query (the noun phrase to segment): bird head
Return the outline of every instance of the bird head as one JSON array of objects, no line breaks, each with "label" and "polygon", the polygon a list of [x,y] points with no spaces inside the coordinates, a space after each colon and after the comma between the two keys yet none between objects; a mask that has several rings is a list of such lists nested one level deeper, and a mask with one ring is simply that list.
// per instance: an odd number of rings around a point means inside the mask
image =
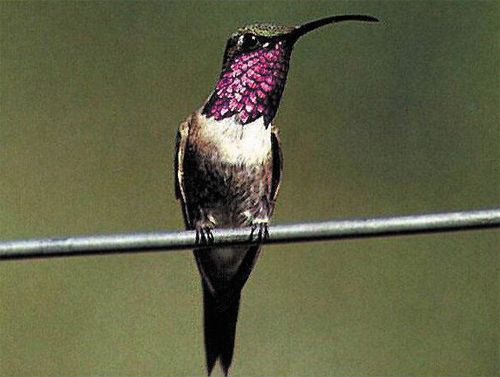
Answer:
[{"label": "bird head", "polygon": [[318,28],[328,24],[349,21],[378,22],[376,18],[363,15],[343,15],[323,18],[297,26],[286,26],[271,24],[253,24],[241,28],[231,35],[227,42],[223,59],[222,70],[214,92],[210,97],[203,109],[203,113],[218,120],[233,116],[242,124],[250,123],[263,115],[266,126],[270,123],[276,114],[285,84],[292,50],[295,43],[304,35]]}]

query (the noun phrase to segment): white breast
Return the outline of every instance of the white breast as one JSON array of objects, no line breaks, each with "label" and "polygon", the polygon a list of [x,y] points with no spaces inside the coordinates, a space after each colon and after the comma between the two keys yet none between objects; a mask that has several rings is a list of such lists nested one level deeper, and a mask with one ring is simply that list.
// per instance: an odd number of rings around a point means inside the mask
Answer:
[{"label": "white breast", "polygon": [[200,136],[211,142],[218,151],[223,161],[232,164],[238,164],[253,165],[263,163],[268,157],[271,150],[271,126],[265,127],[263,117],[245,125],[238,124],[232,117],[217,121],[212,118],[205,119],[204,125],[200,130]]}]

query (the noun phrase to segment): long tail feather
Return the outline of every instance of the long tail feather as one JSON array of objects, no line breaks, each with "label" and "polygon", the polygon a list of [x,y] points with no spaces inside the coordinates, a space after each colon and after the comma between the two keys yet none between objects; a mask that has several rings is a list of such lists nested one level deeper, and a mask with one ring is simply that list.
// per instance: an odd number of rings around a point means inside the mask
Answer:
[{"label": "long tail feather", "polygon": [[224,373],[227,377],[233,356],[237,320],[240,297],[239,293],[229,305],[225,305],[222,311],[216,300],[211,294],[208,288],[203,284],[204,310],[204,324],[205,346],[207,373],[210,375],[217,360],[219,360]]}]

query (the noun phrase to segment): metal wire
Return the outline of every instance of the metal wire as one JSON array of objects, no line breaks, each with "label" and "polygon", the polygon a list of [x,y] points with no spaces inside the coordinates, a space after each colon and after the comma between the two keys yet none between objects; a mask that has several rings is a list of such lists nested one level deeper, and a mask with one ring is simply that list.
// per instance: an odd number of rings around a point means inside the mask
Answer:
[{"label": "metal wire", "polygon": [[[482,229],[500,227],[500,209],[476,210],[475,211],[379,218],[330,221],[270,226],[269,237],[262,243],[284,243],[340,239],[374,237]],[[21,240],[0,242],[0,260],[5,260],[107,254],[117,254],[126,252],[169,251],[179,249],[190,249],[201,246],[196,241],[196,231],[175,231],[167,232],[139,233],[46,239]],[[222,246],[256,243],[255,237],[250,238],[251,228],[240,228],[238,229],[217,229],[213,231],[214,240],[213,245]]]}]

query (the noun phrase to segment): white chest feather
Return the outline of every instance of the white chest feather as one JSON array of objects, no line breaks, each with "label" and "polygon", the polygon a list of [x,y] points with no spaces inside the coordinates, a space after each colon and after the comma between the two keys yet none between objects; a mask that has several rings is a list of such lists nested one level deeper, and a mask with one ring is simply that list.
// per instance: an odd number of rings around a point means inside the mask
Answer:
[{"label": "white chest feather", "polygon": [[263,163],[268,157],[271,150],[271,126],[265,127],[262,117],[244,126],[238,123],[232,117],[217,121],[212,118],[206,119],[205,125],[200,129],[200,136],[209,141],[218,152],[221,159],[226,163],[235,164],[253,165]]}]

